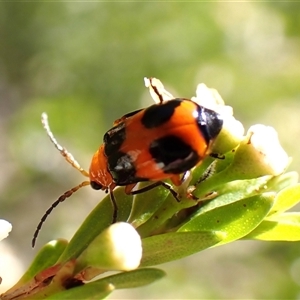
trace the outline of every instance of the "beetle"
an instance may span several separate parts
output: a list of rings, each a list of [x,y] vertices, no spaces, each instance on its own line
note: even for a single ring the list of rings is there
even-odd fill
[[[42,114],[42,123],[51,141],[68,162],[90,180],[83,182],[68,191],[58,198],[46,212],[40,221],[34,234],[32,245],[34,246],[38,233],[47,217],[56,206],[82,187],[89,185],[94,189],[109,192],[114,211],[113,216],[113,222],[116,221],[118,210],[113,191],[118,186],[125,186],[125,193],[132,195],[144,192],[161,185],[168,189],[178,201],[177,194],[170,184],[163,182],[168,178],[176,186],[180,186],[185,178],[184,174],[197,165],[201,163],[204,158],[211,154],[211,146],[223,127],[223,120],[220,114],[213,110],[204,107],[189,99],[183,98],[177,98],[165,101],[159,91],[152,86],[159,99],[159,103],[129,113],[114,122],[114,126],[105,133],[102,144],[93,156],[88,172],[82,169],[71,153],[58,144],[50,129],[46,114]],[[151,181],[150,185],[137,191],[133,191],[136,184],[144,181]]]

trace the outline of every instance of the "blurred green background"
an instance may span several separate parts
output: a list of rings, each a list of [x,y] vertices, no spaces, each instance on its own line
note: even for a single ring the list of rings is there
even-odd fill
[[[250,2],[246,3],[206,2],[201,3],[159,2],[56,2],[40,2],[0,3],[0,217],[13,223],[13,230],[9,238],[0,243],[0,275],[3,279],[2,291],[15,281],[43,244],[52,239],[62,237],[69,239],[87,215],[102,197],[101,193],[88,188],[82,190],[56,209],[47,221],[39,237],[36,249],[31,250],[31,238],[40,217],[59,195],[85,179],[69,166],[50,143],[40,123],[40,115],[45,110],[48,114],[51,127],[58,141],[69,149],[84,168],[88,169],[91,157],[101,143],[103,135],[112,125],[113,121],[128,112],[153,103],[144,86],[143,77],[158,77],[175,96],[192,97],[195,93],[196,85],[201,82],[217,89],[227,104],[233,107],[236,116],[248,130],[251,124],[260,123],[275,126],[283,146],[293,159],[290,169],[300,171],[299,139],[300,129],[300,2]],[[300,243],[272,243],[241,241],[194,255],[183,260],[163,265],[168,277],[148,287],[115,292],[110,299],[127,298],[192,299],[209,298],[214,299],[239,298],[266,299],[283,298],[300,299]]]

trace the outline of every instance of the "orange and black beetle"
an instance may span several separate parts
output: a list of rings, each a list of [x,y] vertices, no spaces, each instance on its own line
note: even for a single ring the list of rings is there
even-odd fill
[[[124,186],[127,194],[134,194],[148,190],[159,185],[163,185],[171,191],[176,198],[176,192],[162,180],[170,179],[174,185],[179,186],[182,182],[181,175],[197,165],[211,152],[211,145],[222,129],[223,123],[222,117],[216,112],[204,107],[189,99],[179,98],[166,101],[158,94],[160,103],[127,114],[114,122],[114,127],[105,133],[103,143],[94,155],[88,172],[84,171],[71,154],[57,143],[48,125],[47,116],[43,114],[42,121],[51,140],[67,161],[84,175],[89,177],[89,181],[85,181],[62,195],[47,211],[41,220],[34,235],[32,244],[34,245],[39,231],[43,223],[54,207],[71,195],[81,187],[88,185],[97,190],[104,190],[110,194],[114,209],[113,222],[117,216],[117,206],[114,198],[113,191],[116,186]],[[136,184],[143,181],[151,181],[150,186],[134,192],[132,191]]]

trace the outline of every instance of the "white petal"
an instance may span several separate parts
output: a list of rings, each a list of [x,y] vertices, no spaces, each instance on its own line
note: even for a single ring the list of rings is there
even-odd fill
[[[165,90],[164,86],[160,80],[155,78],[149,78],[145,77],[144,80],[145,86],[150,89],[149,90],[150,94],[156,104],[161,102],[161,100],[165,101],[168,101],[174,99],[175,97],[170,93],[166,90]]]
[[[0,241],[8,236],[10,231],[12,230],[12,225],[8,222],[6,220],[0,219]]]

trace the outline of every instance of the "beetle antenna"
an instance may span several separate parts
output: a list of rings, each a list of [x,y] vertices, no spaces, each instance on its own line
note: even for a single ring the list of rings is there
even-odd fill
[[[64,158],[69,163],[82,174],[87,177],[89,177],[89,173],[83,169],[80,165],[76,160],[72,154],[65,148],[60,145],[55,138],[50,128],[48,121],[48,117],[46,113],[42,113],[41,120],[41,121],[46,132],[51,141]]]
[[[32,247],[34,248],[38,235],[41,229],[43,224],[46,220],[53,210],[55,208],[59,205],[58,204],[62,202],[68,198],[77,191],[81,188],[85,186],[90,185],[90,181],[85,181],[67,191],[56,200],[47,210],[42,217],[39,223],[38,224],[33,236],[32,243]]]

